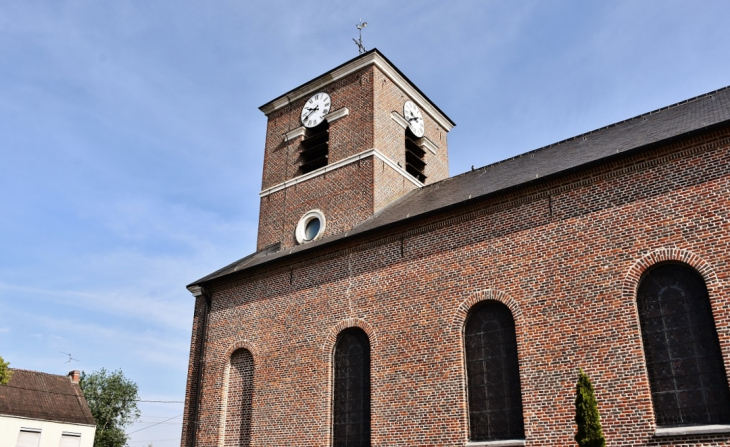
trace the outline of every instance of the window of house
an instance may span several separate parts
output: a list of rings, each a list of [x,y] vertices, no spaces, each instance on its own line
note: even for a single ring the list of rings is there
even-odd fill
[[[81,439],[81,434],[79,433],[63,432],[61,436],[59,447],[80,447]]]
[[[251,429],[254,364],[252,354],[247,349],[238,349],[231,355],[230,362],[225,428],[225,446],[246,447],[251,445]]]
[[[691,267],[678,263],[658,264],[646,272],[638,285],[637,302],[653,404],[657,426],[686,426],[730,423],[730,393],[706,285],[701,275]]]
[[[301,142],[301,151],[299,157],[299,174],[305,174],[325,166],[328,164],[329,149],[329,123],[325,118],[322,123],[311,129],[307,129],[304,138]]]
[[[476,305],[467,318],[465,329],[465,351],[466,356],[470,435],[470,441],[488,441],[524,439],[524,429],[520,381],[514,320],[508,306],[496,301],[487,301]]]
[[[409,174],[424,184],[426,180],[425,170],[426,168],[425,158],[426,152],[416,141],[420,139],[414,135],[408,127],[405,131],[405,154],[406,170]]]
[[[334,360],[333,437],[333,447],[369,447],[371,438],[370,416],[370,345],[368,337],[363,330],[356,328],[349,328],[339,334],[335,347]]]
[[[16,447],[38,447],[40,441],[41,431],[40,429],[30,428],[21,428],[18,437],[16,444]]]

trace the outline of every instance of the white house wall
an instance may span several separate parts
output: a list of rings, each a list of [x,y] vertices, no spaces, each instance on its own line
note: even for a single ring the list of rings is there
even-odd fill
[[[40,430],[40,441],[38,447],[59,447],[63,432],[81,434],[80,447],[93,447],[95,432],[95,426],[67,423],[44,421],[26,418],[13,417],[0,415],[0,446],[5,447],[15,447],[21,429],[29,429]]]

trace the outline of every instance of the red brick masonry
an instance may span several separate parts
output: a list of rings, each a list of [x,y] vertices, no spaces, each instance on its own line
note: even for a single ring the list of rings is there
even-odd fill
[[[730,128],[726,127],[458,206],[423,219],[393,225],[374,233],[348,238],[301,255],[288,257],[206,284],[212,300],[205,353],[197,446],[218,446],[225,431],[221,407],[227,391],[225,376],[233,351],[244,346],[252,355],[254,363],[250,446],[329,446],[331,427],[332,351],[337,333],[345,327],[360,326],[369,335],[372,348],[372,445],[377,446],[463,446],[468,439],[463,338],[464,321],[471,306],[482,300],[497,299],[511,308],[516,324],[527,446],[574,446],[574,390],[579,366],[592,376],[608,446],[730,446],[730,434],[657,438],[634,293],[643,270],[659,261],[676,260],[696,267],[707,283],[726,369],[730,369]],[[203,297],[196,304],[183,445],[190,446],[191,399],[197,365],[192,361],[200,348]]]

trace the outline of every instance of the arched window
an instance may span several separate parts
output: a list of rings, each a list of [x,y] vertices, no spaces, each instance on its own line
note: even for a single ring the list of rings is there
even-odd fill
[[[252,354],[247,349],[238,349],[231,355],[230,362],[225,428],[225,446],[245,447],[250,446],[251,438],[251,426],[254,366]]]
[[[351,328],[343,331],[339,334],[335,348],[334,359],[334,391],[333,414],[333,447],[369,447],[371,438],[370,421],[370,345],[368,337],[363,330],[356,328]]]
[[[520,381],[514,320],[508,307],[498,301],[486,301],[474,307],[467,319],[465,329],[465,341],[468,393],[470,432],[470,441],[492,441],[524,438],[524,429]]]
[[[677,263],[658,264],[645,273],[639,284],[637,296],[637,301],[647,366],[657,426],[679,426],[730,423],[730,394],[706,285],[700,274],[689,266]]]

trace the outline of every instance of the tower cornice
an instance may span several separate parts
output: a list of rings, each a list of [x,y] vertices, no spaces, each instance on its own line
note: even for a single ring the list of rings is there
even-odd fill
[[[333,82],[371,65],[378,67],[387,77],[409,96],[411,100],[423,110],[443,128],[449,132],[456,124],[447,116],[396,67],[383,55],[377,49],[373,49],[327,72],[263,105],[259,109],[267,116],[276,111],[299,99],[315,93],[320,89]]]

